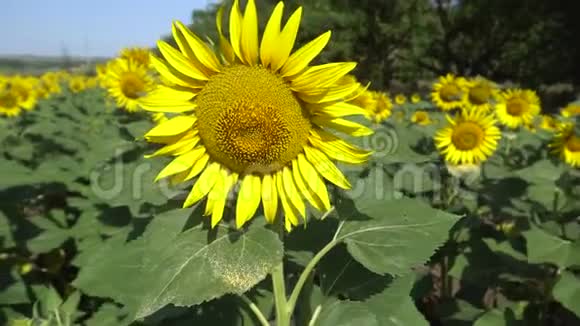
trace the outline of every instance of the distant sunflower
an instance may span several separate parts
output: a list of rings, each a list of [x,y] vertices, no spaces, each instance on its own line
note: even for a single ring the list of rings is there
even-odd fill
[[[11,92],[17,95],[18,101],[18,106],[25,110],[32,110],[36,105],[37,101],[37,97],[34,90],[34,82],[30,80],[26,80],[21,78],[15,78],[10,81],[10,86]]]
[[[463,94],[463,100],[464,106],[474,109],[488,111],[492,108],[493,102],[499,94],[499,90],[496,84],[480,76],[469,79],[465,82],[465,91]]]
[[[131,48],[126,48],[121,50],[120,57],[134,62],[139,65],[146,67],[150,67],[151,63],[150,56],[150,50],[146,48],[133,47]]]
[[[553,116],[547,115],[541,115],[541,118],[539,126],[542,129],[548,131],[554,131],[558,129],[558,120],[556,120]]]
[[[413,95],[412,93],[411,99],[411,103],[416,104],[418,103],[422,100],[420,94],[416,93],[414,93]]]
[[[404,105],[407,101],[407,99],[405,95],[401,94],[397,94],[395,97],[395,103],[398,105]]]
[[[580,116],[580,103],[570,103],[564,108],[560,111],[560,113],[562,116],[567,118],[570,117]]]
[[[493,154],[498,145],[498,141],[501,137],[501,132],[495,125],[495,121],[494,116],[481,111],[471,110],[463,110],[453,119],[447,117],[449,124],[450,125],[438,131],[434,138],[435,144],[438,149],[446,161],[454,165],[471,164],[478,164],[484,161]]]
[[[515,89],[511,90],[508,90],[501,94],[500,102],[496,106],[496,114],[500,123],[510,128],[514,129],[520,126],[531,125],[536,116],[540,113],[540,102],[538,97],[534,91],[528,90]]]
[[[107,75],[104,83],[107,88],[109,93],[116,101],[118,106],[130,112],[134,112],[139,110],[139,99],[146,95],[154,89],[154,81],[148,73],[147,68],[133,61],[122,59],[116,59],[107,67]]]
[[[392,113],[393,105],[391,100],[388,94],[381,92],[377,92],[373,91],[371,94],[373,99],[370,105],[364,107],[367,112],[366,116],[370,120],[376,123],[380,123],[390,117]]]
[[[432,123],[433,122],[430,118],[429,114],[425,111],[421,110],[416,110],[411,117],[411,121],[416,124],[421,125],[428,125]]]
[[[241,227],[253,217],[261,203],[266,220],[272,224],[280,212],[284,212],[284,225],[288,231],[306,217],[305,199],[317,210],[326,211],[331,207],[325,179],[344,189],[350,188],[349,182],[331,160],[336,160],[353,164],[360,164],[366,161],[370,153],[351,145],[327,130],[332,129],[353,136],[364,136],[373,132],[368,128],[344,118],[351,115],[364,115],[366,110],[344,101],[361,86],[357,83],[337,83],[341,78],[353,70],[357,64],[349,62],[310,66],[311,62],[329,42],[330,32],[326,32],[292,53],[302,14],[301,7],[290,15],[286,24],[282,26],[283,2],[278,3],[265,27],[261,42],[259,42],[257,9],[253,0],[248,0],[243,15],[238,1],[234,1],[229,18],[229,41],[222,34],[222,8],[217,13],[217,25],[221,54],[216,55],[212,48],[180,22],[174,22],[172,31],[178,50],[162,40],[157,43],[163,59],[152,56],[152,63],[165,83],[140,101],[145,109],[155,112],[169,112],[178,114],[157,126],[144,135],[147,140],[165,145],[151,156],[166,154],[177,157],[158,174],[157,179],[171,176],[172,182],[182,182],[198,177],[183,205],[188,207],[207,197],[205,215],[211,216],[211,225],[215,227],[222,219],[230,191],[239,185],[235,210],[236,227]]]
[[[457,77],[452,74],[448,74],[445,76],[440,76],[437,82],[433,84],[431,98],[435,105],[438,106],[441,110],[446,111],[461,107],[465,90],[465,79],[461,77]]]
[[[18,116],[21,112],[21,108],[18,103],[19,101],[18,96],[16,93],[5,88],[4,89],[0,88],[0,115],[9,117],[13,117]]]
[[[580,167],[580,137],[575,134],[575,126],[571,123],[562,123],[559,127],[553,140],[549,145],[553,154],[557,155],[568,164],[576,168]]]
[[[83,91],[88,88],[86,83],[86,79],[82,76],[78,75],[80,76],[72,76],[69,81],[68,85],[71,92],[75,93],[79,93]]]

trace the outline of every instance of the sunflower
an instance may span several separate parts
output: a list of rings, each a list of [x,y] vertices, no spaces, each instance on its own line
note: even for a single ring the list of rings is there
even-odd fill
[[[559,126],[555,136],[551,143],[549,145],[553,154],[557,155],[568,164],[575,168],[580,167],[580,137],[575,132],[575,125],[571,123],[564,123]]]
[[[133,47],[129,48],[122,49],[120,53],[120,57],[136,63],[145,67],[150,67],[151,63],[150,56],[150,50],[146,48]]]
[[[442,155],[444,155],[445,160],[454,165],[473,164],[478,164],[486,160],[496,149],[498,145],[498,141],[501,137],[501,132],[495,125],[495,120],[494,116],[481,111],[471,110],[462,110],[455,119],[447,118],[450,125],[438,131],[434,138],[435,144]]]
[[[580,116],[580,103],[569,103],[565,108],[561,109],[560,113],[562,116],[567,118],[570,117]]]
[[[468,107],[474,109],[488,111],[492,108],[493,102],[497,97],[499,93],[499,90],[496,84],[482,77],[477,77],[466,80],[465,85],[465,91],[463,94],[463,101],[464,107]]]
[[[414,93],[413,95],[412,93],[411,99],[410,97],[411,103],[416,104],[420,102],[421,100],[421,98],[420,94],[416,93]]]
[[[349,144],[328,130],[333,129],[348,135],[362,136],[371,134],[373,130],[344,118],[351,115],[365,115],[365,109],[347,103],[349,96],[361,86],[357,83],[338,84],[338,80],[354,69],[357,64],[350,62],[310,66],[311,62],[329,42],[330,32],[324,33],[292,53],[302,13],[299,7],[282,28],[283,3],[279,2],[274,9],[259,44],[257,11],[254,0],[248,0],[243,14],[236,0],[231,9],[229,20],[229,41],[222,33],[222,8],[218,12],[216,20],[221,52],[218,56],[212,48],[180,22],[174,22],[172,31],[178,50],[162,40],[157,44],[164,59],[151,56],[153,65],[165,83],[139,102],[149,111],[178,113],[173,117],[150,130],[145,136],[148,141],[165,145],[152,155],[172,154],[176,158],[160,172],[157,178],[171,177],[173,182],[181,182],[198,177],[183,205],[188,207],[207,197],[205,215],[211,216],[211,225],[215,227],[222,219],[230,191],[239,185],[235,210],[235,224],[240,228],[253,217],[261,203],[266,220],[272,224],[280,212],[284,213],[284,226],[288,230],[300,223],[300,218],[306,218],[305,200],[318,210],[327,211],[330,205],[325,179],[341,188],[350,189],[350,183],[331,160],[360,165],[367,160],[370,153]]]
[[[79,75],[80,76],[72,76],[69,81],[68,84],[70,91],[74,93],[79,93],[83,91],[88,88],[84,77]]]
[[[14,92],[5,87],[0,89],[0,115],[9,117],[13,117],[18,116],[21,112],[21,108],[19,105],[19,100],[18,95]]]
[[[429,114],[425,111],[421,110],[416,110],[411,117],[411,121],[416,124],[421,125],[428,125],[432,123],[433,122],[430,118]]]
[[[155,86],[152,78],[148,73],[147,68],[133,61],[119,58],[110,63],[107,69],[107,74],[104,82],[110,95],[116,100],[118,106],[130,112],[136,112],[139,108],[139,104],[138,100],[153,90]]]
[[[10,86],[11,90],[17,96],[18,100],[18,106],[25,110],[32,110],[36,105],[37,101],[37,97],[34,91],[35,81],[18,77],[14,77],[10,82]]]
[[[440,76],[437,82],[433,84],[431,96],[433,102],[442,110],[447,111],[461,107],[465,90],[465,79],[461,77],[457,77],[452,74],[448,74],[445,76]]]
[[[531,125],[536,116],[540,113],[540,102],[538,97],[534,91],[528,90],[514,89],[512,90],[508,90],[501,94],[500,102],[496,106],[496,114],[500,122],[510,128],[514,129],[524,125]]]
[[[541,115],[541,118],[539,126],[542,129],[548,131],[554,131],[558,129],[558,122],[553,116],[549,115]]]
[[[398,105],[404,105],[407,101],[407,99],[405,95],[401,94],[397,94],[395,97],[395,103]]]
[[[381,92],[376,92],[372,91],[371,94],[373,101],[369,105],[364,107],[367,112],[366,114],[367,118],[374,122],[378,124],[391,116],[392,112],[393,106],[392,102],[388,94]]]

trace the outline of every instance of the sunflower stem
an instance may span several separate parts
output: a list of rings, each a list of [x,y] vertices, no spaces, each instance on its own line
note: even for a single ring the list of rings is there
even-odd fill
[[[288,315],[292,315],[293,312],[302,289],[304,285],[308,279],[311,273],[314,268],[323,257],[341,241],[338,239],[338,235],[343,226],[344,222],[341,222],[338,227],[332,240],[317,253],[309,262],[300,276],[294,288],[293,289],[287,304]]]
[[[290,326],[290,315],[287,311],[287,305],[285,283],[283,264],[282,261],[274,270],[271,275],[273,287],[275,303],[276,313],[276,326]]]
[[[249,307],[259,321],[262,326],[270,326],[270,324],[263,314],[254,302],[251,301],[246,295],[242,294],[240,297]]]

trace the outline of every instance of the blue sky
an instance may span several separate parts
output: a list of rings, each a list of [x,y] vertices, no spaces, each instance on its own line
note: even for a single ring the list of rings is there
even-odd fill
[[[170,32],[172,20],[176,19],[190,24],[192,9],[205,7],[214,0],[54,0],[0,0],[2,2],[0,12],[0,55],[30,54],[35,55],[63,55],[63,48],[71,56],[113,56],[124,46],[153,46],[158,38]]]

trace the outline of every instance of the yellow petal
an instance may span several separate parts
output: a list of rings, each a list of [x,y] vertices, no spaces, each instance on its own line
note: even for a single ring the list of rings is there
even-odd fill
[[[171,46],[167,43],[163,41],[158,41],[157,44],[159,49],[163,56],[171,66],[183,74],[197,80],[204,81],[209,79],[209,77],[196,67],[180,52]]]
[[[354,115],[365,115],[368,113],[365,109],[355,105],[344,102],[339,102],[329,105],[311,105],[310,107],[313,114],[325,116],[331,118],[335,118]]]
[[[330,87],[356,67],[356,63],[350,62],[341,62],[339,63],[331,63],[310,67],[302,74],[294,78],[291,82],[291,89],[295,91],[308,90],[319,88],[321,89]]]
[[[215,54],[211,48],[196,35],[188,28],[180,22],[178,20],[175,24],[184,37],[198,60],[202,64],[207,68],[215,72],[219,72],[221,65]]]
[[[300,7],[291,15],[286,24],[280,33],[276,41],[277,46],[272,49],[271,56],[271,67],[273,71],[278,71],[286,62],[292,50],[293,49],[300,23],[302,12],[302,7]]]
[[[188,174],[184,177],[183,181],[186,181],[191,179],[195,177],[204,170],[204,169],[209,161],[209,155],[205,152],[196,162],[192,167]]]
[[[207,195],[216,183],[220,167],[220,163],[213,162],[206,168],[192,188],[190,192],[183,205],[184,208],[189,207],[197,202]]]
[[[276,189],[276,184],[275,175],[265,174],[262,180],[262,200],[265,218],[268,223],[273,223],[275,219],[277,211],[278,201],[278,197]]]
[[[168,145],[164,146],[158,150],[151,154],[145,155],[145,158],[148,158],[165,155],[177,155],[181,152],[187,148],[191,147],[190,150],[194,148],[200,140],[199,136],[192,133],[187,133],[174,142],[170,142]]]
[[[297,210],[289,201],[287,197],[283,188],[282,172],[278,171],[275,178],[276,182],[277,191],[280,198],[280,200],[284,214],[285,221],[285,227],[287,231],[290,231],[292,225],[298,225],[299,223],[298,216],[299,212]]]
[[[230,35],[230,40],[233,50],[235,54],[240,60],[244,60],[241,54],[240,45],[241,34],[242,28],[242,15],[239,8],[239,1],[235,0],[232,6],[230,13],[229,27]]]
[[[289,57],[287,61],[284,65],[281,70],[282,77],[287,77],[295,75],[302,72],[310,63],[322,50],[327,44],[331,36],[331,32],[327,30],[327,32],[319,36],[302,47],[296,51]]]
[[[304,147],[306,157],[308,160],[324,178],[336,185],[344,189],[350,189],[351,185],[339,169],[328,159],[326,155],[315,148],[307,146]]]
[[[261,192],[261,182],[259,176],[248,174],[242,180],[237,200],[236,211],[236,224],[237,228],[241,228],[255,213],[260,204]]]
[[[155,69],[166,83],[182,87],[189,88],[200,88],[206,83],[203,81],[197,80],[190,77],[178,71],[168,63],[152,55],[151,56],[151,62]]]
[[[164,136],[172,136],[180,134],[185,132],[191,129],[194,124],[197,120],[194,116],[181,115],[172,118],[166,121],[159,124],[146,133],[144,137],[146,138]]]
[[[325,103],[337,101],[341,101],[355,92],[359,88],[359,84],[355,83],[351,84],[341,85],[324,90],[316,89],[312,92],[301,92],[297,93],[300,98],[306,102],[311,103]]]
[[[208,196],[208,204],[211,199],[211,226],[212,228],[216,226],[222,218],[225,206],[229,192],[232,187],[237,179],[237,174],[231,174],[224,168],[220,168],[220,180],[216,184]]]
[[[284,5],[281,0],[276,6],[273,11],[266,25],[262,38],[260,49],[260,56],[262,65],[267,68],[271,62],[271,54],[278,45],[277,40],[280,34],[281,22],[283,11]]]
[[[204,152],[203,148],[199,148],[184,154],[177,157],[171,162],[159,173],[155,179],[157,181],[162,178],[168,177],[168,176],[183,172],[192,167],[198,159],[202,156]]]
[[[352,146],[335,136],[322,130],[314,131],[313,129],[309,138],[309,142],[315,147],[319,149],[332,159],[353,164],[359,164],[367,161],[372,152],[362,150]]]
[[[140,106],[147,111],[158,112],[168,112],[177,113],[191,111],[195,109],[196,105],[191,100],[197,95],[191,91],[183,91],[164,86],[158,86],[158,87],[144,96],[138,99]]]
[[[246,6],[242,23],[241,44],[241,52],[245,59],[246,63],[252,66],[256,64],[258,59],[258,23],[257,12],[254,0],[248,0]]]
[[[221,5],[217,12],[216,19],[216,24],[219,36],[220,42],[220,49],[222,54],[224,58],[227,62],[231,63],[235,62],[235,55],[232,47],[230,43],[223,34],[222,28],[222,24],[223,12],[224,7]]]
[[[326,210],[323,204],[319,199],[306,185],[306,183],[300,173],[297,160],[292,160],[292,174],[298,190],[308,201],[314,207],[320,211],[326,211]]]
[[[305,185],[309,188],[311,192],[315,194],[318,199],[322,204],[324,211],[328,211],[330,208],[330,204],[328,192],[326,185],[321,177],[314,167],[310,163],[303,154],[299,154],[297,158],[298,168],[303,179],[306,180]]]
[[[188,59],[188,63],[207,76],[212,76],[215,72],[204,65],[198,58],[198,54],[194,50],[184,34],[179,28],[178,24],[181,24],[175,20],[172,25],[172,32],[173,38],[179,49],[182,54]]]
[[[373,130],[361,124],[353,122],[352,121],[339,118],[333,118],[318,116],[314,116],[311,121],[320,126],[329,127],[341,132],[357,137],[361,136],[365,136],[373,134]]]
[[[296,187],[293,177],[292,173],[286,165],[282,170],[282,179],[285,192],[286,196],[302,217],[305,217],[305,206],[300,193]]]

